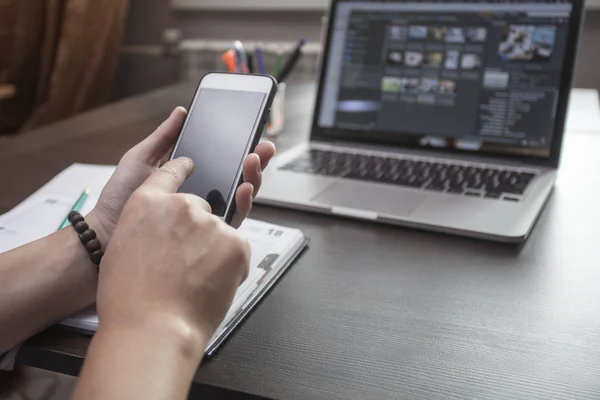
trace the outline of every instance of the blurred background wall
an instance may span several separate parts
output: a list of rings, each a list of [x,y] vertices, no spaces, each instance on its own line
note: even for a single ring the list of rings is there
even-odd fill
[[[126,27],[124,52],[122,53],[113,94],[114,100],[137,94],[184,79],[186,74],[181,71],[186,68],[186,60],[180,58],[142,55],[127,51],[128,48],[141,48],[159,45],[163,39],[163,34],[166,29],[173,28],[180,30],[183,40],[232,40],[261,41],[267,43],[271,41],[286,41],[293,42],[303,37],[317,44],[320,40],[324,10],[314,6],[307,10],[259,10],[249,11],[243,10],[185,9],[172,7],[171,2],[166,0],[130,0],[130,7]],[[574,86],[600,89],[600,54],[597,43],[600,43],[600,1],[592,0],[587,2],[593,9],[587,9],[582,36],[582,40],[576,67]],[[308,0],[309,3],[326,3],[326,0]],[[194,3],[194,0],[176,0],[182,3]],[[262,3],[254,0],[243,3]],[[216,0],[208,0],[210,4]],[[199,4],[204,0],[197,0]]]

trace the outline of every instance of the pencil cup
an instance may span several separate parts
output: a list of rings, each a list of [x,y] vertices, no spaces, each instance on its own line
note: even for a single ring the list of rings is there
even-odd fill
[[[285,120],[285,100],[286,84],[281,82],[278,86],[277,92],[275,96],[271,107],[271,111],[267,125],[266,130],[266,135],[269,137],[273,137],[279,135],[283,131]]]

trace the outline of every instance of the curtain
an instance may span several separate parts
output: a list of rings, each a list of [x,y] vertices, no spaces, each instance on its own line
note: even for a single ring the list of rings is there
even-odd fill
[[[128,0],[0,0],[0,82],[15,84],[17,93],[12,99],[0,101],[0,133],[31,129],[104,104],[109,100],[118,60]]]

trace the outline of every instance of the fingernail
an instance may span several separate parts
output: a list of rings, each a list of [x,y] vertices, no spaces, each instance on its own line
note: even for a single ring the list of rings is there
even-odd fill
[[[187,111],[184,107],[180,106],[178,106],[173,110],[172,114],[176,114],[174,113],[179,112],[187,113]]]
[[[190,175],[193,170],[195,165],[193,160],[191,158],[185,157],[180,157],[177,159],[181,160],[190,171],[189,170]]]

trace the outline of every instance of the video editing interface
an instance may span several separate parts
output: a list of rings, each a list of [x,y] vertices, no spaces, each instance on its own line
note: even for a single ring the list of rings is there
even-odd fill
[[[572,6],[566,2],[438,2],[434,3],[345,1],[338,4],[331,38],[318,121],[325,134],[334,134],[343,130],[360,131],[360,135],[369,135],[369,131],[383,132],[405,142],[417,145],[540,157],[549,157]]]

